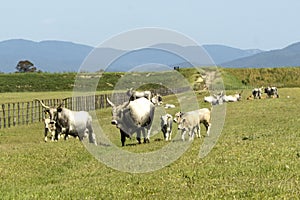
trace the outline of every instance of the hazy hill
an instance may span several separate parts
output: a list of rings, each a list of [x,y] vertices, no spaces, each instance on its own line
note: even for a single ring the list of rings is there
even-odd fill
[[[29,60],[39,69],[43,71],[54,72],[58,72],[77,71],[77,70],[84,59],[87,55],[93,48],[85,45],[77,44],[69,42],[57,41],[49,41],[35,42],[26,40],[18,39],[9,40],[0,42],[0,71],[5,72],[15,72],[15,67],[20,60]]]
[[[226,46],[222,45],[203,45],[203,47],[208,53],[211,56],[215,63],[219,65],[219,64],[246,57],[251,56],[264,51],[257,49],[250,49],[244,50],[236,48]]]
[[[248,57],[242,58],[221,64],[221,66],[226,67],[251,68],[256,67],[256,68],[269,67],[277,67],[296,66],[300,66],[300,42],[299,42],[288,46],[282,49],[273,50],[259,53]]]
[[[14,72],[16,64],[21,60],[29,60],[40,70],[48,72],[77,72],[82,64],[89,65],[89,71],[96,71],[100,69],[105,69],[110,62],[109,71],[126,71],[131,70],[135,67],[149,63],[157,63],[169,66],[191,67],[191,64],[178,55],[188,56],[190,60],[196,59],[202,61],[201,63],[197,62],[196,65],[205,65],[213,63],[207,60],[207,56],[203,56],[199,47],[193,46],[184,47],[172,44],[158,44],[146,49],[139,51],[135,51],[127,52],[123,50],[108,48],[99,48],[95,49],[90,46],[70,42],[58,41],[47,41],[35,42],[27,40],[18,39],[14,39],[0,42],[0,72]],[[300,43],[296,43],[282,49],[263,52],[263,51],[256,49],[243,50],[222,45],[203,45],[203,47],[216,65],[226,67],[268,67],[291,66],[300,66]],[[96,55],[90,60],[84,60],[92,52]],[[167,49],[168,51],[160,50],[156,48]],[[151,68],[155,65],[149,67]]]

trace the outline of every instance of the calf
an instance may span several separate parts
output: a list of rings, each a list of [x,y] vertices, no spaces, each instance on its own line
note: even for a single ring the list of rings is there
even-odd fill
[[[161,129],[163,133],[165,141],[171,140],[172,130],[172,125],[173,119],[172,115],[168,114],[161,116]]]
[[[207,128],[206,129],[207,136],[209,136],[210,128],[211,127],[210,120],[211,113],[209,109],[205,108],[204,108],[184,113],[180,112],[176,113],[174,118],[174,122],[178,123],[178,129],[183,131],[182,132],[182,139],[184,142],[184,136],[187,131],[189,132],[190,140],[193,140],[195,131],[199,138],[201,137],[200,130],[200,123],[205,124],[203,125]]]
[[[48,116],[46,112],[45,114],[44,125],[45,129],[44,127],[44,141],[47,142],[48,133],[50,133],[50,137],[51,141],[54,141],[55,137],[56,128],[55,121],[51,120],[49,114]]]

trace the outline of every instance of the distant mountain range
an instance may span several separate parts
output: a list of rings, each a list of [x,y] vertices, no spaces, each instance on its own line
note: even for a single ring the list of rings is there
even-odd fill
[[[231,67],[238,68],[236,67],[242,68],[240,67],[247,68],[252,68],[273,67],[283,67],[296,66],[296,67],[300,66],[300,42],[299,42],[288,46],[282,49],[273,50],[259,53],[258,54],[254,54],[251,56],[240,58],[227,62],[222,63],[221,66],[226,67]]]
[[[192,59],[199,57],[199,47],[190,46],[184,47],[172,44],[158,44],[146,49],[138,51],[133,51],[127,52],[124,50],[108,48],[95,48],[91,46],[62,41],[45,41],[37,42],[20,39],[13,39],[0,42],[0,72],[15,72],[17,63],[21,60],[29,60],[40,70],[47,72],[77,72],[81,65],[89,65],[93,66],[89,68],[92,72],[101,69],[105,69],[109,63],[108,71],[126,71],[130,70],[136,66],[151,63],[158,63],[169,66],[191,67],[191,63],[187,63],[185,59],[177,55],[188,55]],[[285,48],[276,50],[264,51],[257,49],[250,49],[244,50],[221,45],[204,45],[202,46],[216,65],[224,67],[270,67],[293,66],[300,66],[300,43],[295,43]],[[92,52],[104,59],[99,62],[96,56],[93,62],[89,60],[85,60],[88,55]],[[204,59],[202,63],[196,63],[200,65],[205,65],[213,63]],[[167,49],[177,54],[162,50]]]

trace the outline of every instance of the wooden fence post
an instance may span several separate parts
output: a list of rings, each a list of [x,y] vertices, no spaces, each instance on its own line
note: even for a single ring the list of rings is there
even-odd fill
[[[27,102],[26,116],[26,123],[28,126],[29,120],[30,106],[30,102]]]
[[[15,113],[16,109],[15,111],[16,107],[15,109],[15,103],[13,103],[13,126],[16,126],[16,111]]]
[[[6,121],[5,108],[5,104],[2,104],[3,120],[3,128],[6,128]]]
[[[10,113],[11,115],[10,110],[10,103],[8,103],[7,106],[8,120],[8,127],[12,126],[11,125],[11,117]]]

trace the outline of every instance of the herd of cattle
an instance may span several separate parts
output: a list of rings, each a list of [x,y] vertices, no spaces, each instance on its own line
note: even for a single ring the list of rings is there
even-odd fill
[[[127,137],[131,138],[134,133],[138,134],[136,136],[138,143],[141,143],[141,133],[143,136],[145,143],[150,141],[150,133],[154,115],[155,108],[163,104],[162,97],[158,94],[153,94],[149,91],[140,92],[130,89],[127,93],[129,100],[120,105],[116,105],[107,97],[107,102],[112,106],[112,117],[111,124],[115,125],[119,130],[121,135],[121,142],[123,147]],[[46,143],[49,132],[52,141],[59,139],[61,134],[64,134],[64,138],[66,139],[70,136],[78,137],[81,142],[86,137],[89,137],[89,142],[97,145],[96,138],[92,126],[92,118],[88,112],[84,111],[73,111],[64,107],[62,102],[59,106],[54,107],[46,106],[41,100],[37,99],[45,110],[45,118],[44,122],[45,126],[44,139]],[[188,133],[190,141],[194,139],[195,134],[199,137],[201,137],[200,130],[200,124],[204,125],[206,129],[206,135],[209,136],[211,124],[211,109],[205,108],[200,109],[187,112],[178,112],[173,116],[167,113],[167,114],[160,116],[161,126],[161,130],[166,141],[171,140],[173,122],[177,124],[178,130],[181,130],[181,135],[183,142],[185,139],[185,134]],[[204,102],[209,102],[213,106],[227,102],[236,102],[241,100],[242,91],[234,95],[225,95],[223,92],[209,96],[204,97]],[[268,97],[279,97],[277,87],[268,87],[266,88],[256,88],[252,90],[252,94],[246,99],[261,99],[263,89],[267,96]],[[165,104],[165,108],[173,108],[176,106],[172,104]]]

